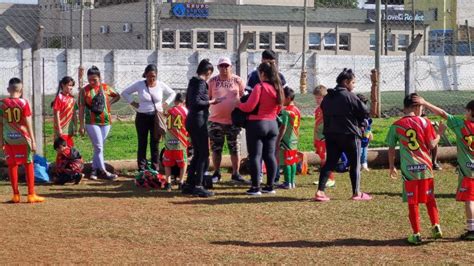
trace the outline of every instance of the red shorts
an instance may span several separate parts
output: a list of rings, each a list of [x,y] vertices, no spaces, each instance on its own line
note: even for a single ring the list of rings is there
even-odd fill
[[[325,140],[314,140],[314,146],[316,154],[319,156],[321,161],[325,161],[326,159],[326,145]]]
[[[424,179],[408,181],[404,181],[404,200],[410,204],[427,203],[427,202],[435,199],[434,192],[434,182],[433,178],[427,178],[429,179]]]
[[[26,145],[13,145],[5,144],[4,147],[5,158],[8,165],[20,165],[28,163],[32,161],[32,158],[29,146],[25,144]]]
[[[297,150],[280,150],[280,165],[292,165],[298,163],[298,161]]]
[[[176,165],[180,168],[183,168],[187,163],[187,157],[185,151],[181,150],[165,150],[163,156],[163,166],[168,167],[172,167]]]
[[[456,200],[459,201],[474,201],[474,178],[466,177],[464,177],[459,185],[456,196]]]
[[[74,147],[74,145],[73,136],[69,135],[67,135],[63,134],[62,136],[61,134],[61,138],[63,138],[66,142],[68,147]]]

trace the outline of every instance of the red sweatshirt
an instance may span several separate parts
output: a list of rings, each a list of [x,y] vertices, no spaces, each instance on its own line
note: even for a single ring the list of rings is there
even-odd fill
[[[277,115],[281,108],[281,106],[277,104],[277,96],[275,88],[270,84],[266,82],[263,82],[256,85],[253,90],[247,102],[243,103],[239,103],[237,107],[241,110],[245,112],[250,112],[254,110],[258,103],[260,103],[257,115],[250,115],[248,119],[251,120],[276,120]]]

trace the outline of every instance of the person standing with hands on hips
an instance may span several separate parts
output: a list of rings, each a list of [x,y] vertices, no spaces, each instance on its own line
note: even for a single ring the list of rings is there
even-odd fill
[[[106,84],[101,82],[101,72],[96,66],[92,66],[87,72],[87,76],[89,84],[82,88],[79,95],[79,110],[80,134],[84,135],[86,130],[94,148],[94,152],[92,166],[92,172],[89,179],[96,180],[99,176],[112,180],[116,179],[118,175],[106,171],[104,157],[104,144],[111,127],[112,120],[111,111],[111,105],[119,101],[120,96],[113,88]]]
[[[147,161],[146,157],[148,141],[148,135],[150,135],[150,145],[152,168],[158,171],[159,165],[159,151],[158,147],[161,136],[157,136],[155,133],[154,121],[156,112],[164,112],[174,100],[177,93],[166,84],[157,80],[157,67],[153,64],[149,64],[145,69],[142,76],[146,80],[139,80],[125,89],[121,94],[124,99],[137,110],[135,123],[138,139],[137,161],[138,171],[144,171],[147,166]],[[132,95],[138,92],[138,102],[135,102]],[[165,95],[167,95],[166,101],[163,101]]]

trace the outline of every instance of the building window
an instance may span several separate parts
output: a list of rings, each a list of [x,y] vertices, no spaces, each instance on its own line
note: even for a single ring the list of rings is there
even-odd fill
[[[163,31],[162,34],[162,48],[175,48],[175,31]]]
[[[313,50],[317,50],[321,49],[321,34],[319,33],[309,33],[309,49]]]
[[[376,46],[376,35],[374,34],[370,34],[370,50],[375,50]]]
[[[226,42],[227,32],[225,31],[223,32],[214,32],[214,48],[217,49],[226,49],[227,47]]]
[[[247,44],[247,49],[251,49],[252,50],[256,49],[256,33],[254,32],[247,32],[245,33],[251,34],[251,38],[249,40]]]
[[[209,49],[209,32],[197,32],[197,48],[205,49]]]
[[[399,35],[398,36],[398,50],[402,51],[406,51],[407,48],[409,44],[409,35],[405,34],[401,34]]]
[[[339,35],[339,50],[350,50],[350,43],[351,35],[348,33],[342,33],[340,34]]]
[[[334,33],[325,33],[324,36],[324,49],[327,50],[335,50],[336,48],[336,34]]]
[[[271,49],[271,32],[260,32],[259,35],[259,49]]]
[[[192,47],[192,32],[190,31],[180,31],[179,34],[179,48],[191,49]]]
[[[286,50],[287,48],[287,42],[288,38],[287,37],[287,33],[285,32],[277,32],[275,35],[275,49]]]

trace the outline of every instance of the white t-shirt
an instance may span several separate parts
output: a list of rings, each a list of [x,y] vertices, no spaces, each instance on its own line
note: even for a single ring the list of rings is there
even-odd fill
[[[121,95],[129,104],[133,102],[133,95],[136,91],[138,93],[139,105],[138,112],[143,113],[149,113],[155,111],[155,108],[153,107],[152,96],[157,110],[161,112],[163,111],[162,103],[164,94],[168,96],[165,102],[169,105],[175,100],[176,92],[163,82],[157,81],[155,87],[149,87],[147,90],[144,80],[140,80],[131,85],[124,90]]]

